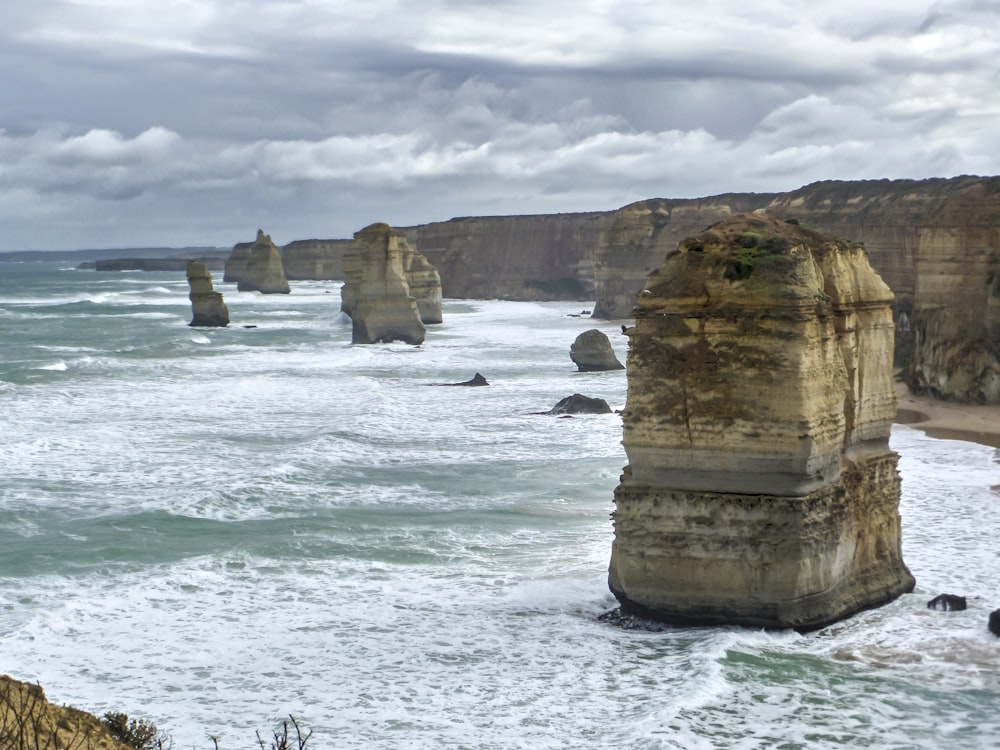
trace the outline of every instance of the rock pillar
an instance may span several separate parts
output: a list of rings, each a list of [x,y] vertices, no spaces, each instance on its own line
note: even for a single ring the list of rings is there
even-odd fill
[[[236,280],[238,291],[258,291],[265,294],[286,294],[290,292],[290,287],[284,272],[281,256],[271,237],[258,229],[256,241],[248,246],[244,244],[235,246],[227,262],[224,280]]]
[[[758,214],[738,214],[687,240],[646,280],[629,334],[627,405],[623,413],[625,451],[629,461],[615,494],[615,532],[608,584],[625,610],[680,624],[732,623],[758,627],[815,628],[892,599],[914,586],[901,557],[897,456],[887,445],[894,414],[892,293],[871,268],[863,248]]]
[[[355,233],[352,248],[344,257],[345,282],[342,292],[342,311],[351,316],[353,325],[352,343],[365,344],[398,340],[417,345],[424,341],[426,330],[421,318],[416,299],[411,293],[406,274],[407,256],[413,253],[402,232],[395,230],[383,223],[377,223]]]
[[[214,291],[211,274],[203,263],[191,260],[187,264],[187,276],[190,289],[189,298],[192,304],[193,318],[189,326],[199,326],[222,327],[228,326],[230,321],[229,314],[221,293]]]

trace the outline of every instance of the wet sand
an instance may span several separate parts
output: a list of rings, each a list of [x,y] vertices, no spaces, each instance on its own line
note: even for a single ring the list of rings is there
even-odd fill
[[[912,394],[905,384],[897,382],[896,389],[898,400],[897,423],[916,428],[935,438],[971,441],[994,447],[1000,448],[1000,405],[987,406],[950,403]]]

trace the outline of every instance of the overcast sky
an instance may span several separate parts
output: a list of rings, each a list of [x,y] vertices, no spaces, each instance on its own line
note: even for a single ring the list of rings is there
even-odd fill
[[[1000,2],[994,0],[483,0],[11,0],[0,5],[0,250],[95,247],[218,245],[251,240],[260,226],[280,245],[295,239],[346,237],[375,220],[402,226],[458,216],[608,210],[647,197],[694,197],[734,191],[785,191],[821,179],[905,178],[1000,173]]]

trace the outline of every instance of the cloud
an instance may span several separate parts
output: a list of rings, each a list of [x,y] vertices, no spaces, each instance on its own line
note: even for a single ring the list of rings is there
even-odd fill
[[[272,226],[277,236],[346,236],[371,220],[413,223],[471,214],[609,209],[646,196],[682,197],[743,190],[786,190],[819,179],[998,173],[998,8],[985,0],[852,0],[756,4],[713,0],[674,7],[650,0],[582,0],[400,3],[396,0],[285,0],[268,4],[227,0],[41,0],[0,8],[0,88],[6,95],[0,122],[0,217],[9,247],[74,244],[103,245],[115,238],[141,244],[232,242],[245,226]]]

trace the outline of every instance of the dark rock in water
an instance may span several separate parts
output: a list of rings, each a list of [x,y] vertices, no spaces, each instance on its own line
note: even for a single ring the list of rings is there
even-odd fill
[[[674,626],[665,623],[643,618],[637,615],[624,613],[619,607],[601,614],[597,618],[600,622],[630,631],[663,632],[674,628]]]
[[[988,629],[996,636],[1000,637],[1000,609],[990,612],[988,623]]]
[[[940,594],[927,602],[927,608],[944,611],[961,611],[967,609],[967,597],[949,594]]]
[[[625,368],[617,358],[607,336],[597,329],[591,329],[580,334],[571,346],[570,351],[570,356],[580,372],[593,372],[617,370],[621,370]]]
[[[469,387],[484,386],[488,386],[490,385],[483,375],[477,372],[472,379],[466,381],[455,383],[442,383],[434,384],[432,385],[445,386],[465,386]]]
[[[561,400],[548,412],[539,412],[540,414],[555,415],[580,414],[604,414],[613,412],[604,399],[588,397],[580,394],[574,394]]]

